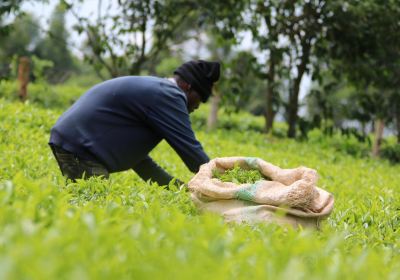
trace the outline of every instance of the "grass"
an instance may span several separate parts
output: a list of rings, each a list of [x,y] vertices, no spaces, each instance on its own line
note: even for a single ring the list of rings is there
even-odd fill
[[[338,151],[331,139],[327,139],[317,132],[312,132],[309,142],[298,142],[283,138],[267,137],[256,130],[232,127],[206,133],[195,122],[196,134],[211,158],[229,156],[256,156],[284,168],[291,168],[302,165],[317,169],[320,175],[319,186],[335,195],[335,209],[320,231],[286,228],[265,224],[249,225],[225,224],[219,216],[199,213],[184,190],[167,191],[155,185],[150,185],[142,181],[131,171],[112,174],[109,181],[94,179],[66,185],[47,144],[50,128],[64,109],[60,107],[50,108],[0,99],[0,279],[211,279],[400,279],[400,179],[400,166],[360,157],[354,157]],[[163,141],[150,155],[171,173],[186,181],[193,176],[170,147]],[[241,114],[242,126],[247,122],[257,127],[259,120]],[[192,117],[196,121],[203,120],[207,109],[202,109]],[[345,140],[337,138],[335,144]]]

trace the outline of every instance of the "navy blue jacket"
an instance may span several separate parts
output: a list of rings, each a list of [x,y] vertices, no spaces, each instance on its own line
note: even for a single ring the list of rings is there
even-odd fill
[[[197,172],[200,165],[209,161],[201,145],[196,139],[190,122],[186,95],[178,86],[171,81],[164,78],[131,76],[127,76],[109,80],[94,86],[82,96],[60,117],[55,125],[51,130],[50,144],[56,145],[85,159],[95,159],[104,164],[110,172],[116,172],[133,168],[144,180],[151,179],[163,184],[167,183],[172,177],[154,163],[148,154],[162,139],[166,140],[178,154],[191,172]]]

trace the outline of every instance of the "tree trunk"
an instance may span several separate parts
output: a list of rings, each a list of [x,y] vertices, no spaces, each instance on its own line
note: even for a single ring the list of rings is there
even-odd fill
[[[27,98],[27,87],[29,82],[30,66],[30,61],[28,57],[22,57],[19,59],[18,74],[18,79],[20,86],[19,93],[19,97],[21,101],[25,101]]]
[[[275,114],[276,113],[272,110],[268,111],[266,111],[264,112],[265,124],[265,133],[269,133],[272,132],[274,120]]]
[[[385,125],[383,120],[382,119],[378,119],[375,121],[375,125],[374,140],[372,150],[372,156],[375,158],[379,157],[380,149],[383,136],[384,126]]]
[[[288,110],[288,124],[289,126],[287,136],[290,138],[295,138],[296,136],[297,117],[298,107],[298,90],[295,88],[300,87],[296,84],[300,84],[298,82],[298,76],[295,80],[293,88],[290,93],[289,99]]]
[[[273,109],[274,90],[275,80],[275,64],[274,57],[271,53],[269,72],[267,76],[268,84],[266,95],[266,110],[264,115],[265,119],[265,132],[268,133],[272,130],[273,126],[274,117],[275,115]]]
[[[375,122],[372,120],[370,123],[370,134],[373,134],[375,130]]]
[[[397,109],[396,116],[396,120],[397,136],[397,143],[400,144],[400,110],[398,107]]]
[[[220,93],[218,91],[214,90],[215,94],[211,97],[211,107],[207,122],[207,131],[210,131],[216,128],[218,120],[218,111],[220,102],[222,97]]]
[[[297,70],[298,74],[295,80],[294,79],[293,89],[290,93],[289,99],[288,110],[288,124],[289,126],[287,136],[290,138],[296,138],[296,130],[298,115],[297,117],[298,109],[298,99],[301,81],[306,69],[309,60],[310,50],[311,46],[309,41],[302,44],[302,51],[303,53],[301,59],[301,63],[298,65]]]
[[[366,124],[363,120],[361,123],[360,121],[362,134],[364,137],[367,137],[366,126]]]

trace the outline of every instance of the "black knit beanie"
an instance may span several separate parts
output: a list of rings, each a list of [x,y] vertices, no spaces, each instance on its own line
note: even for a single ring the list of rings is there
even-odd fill
[[[192,85],[192,86],[201,96],[202,102],[206,102],[212,93],[212,87],[214,82],[218,81],[220,74],[220,62],[209,62],[202,60],[193,60],[183,64],[174,71],[174,73],[180,76],[183,80]]]

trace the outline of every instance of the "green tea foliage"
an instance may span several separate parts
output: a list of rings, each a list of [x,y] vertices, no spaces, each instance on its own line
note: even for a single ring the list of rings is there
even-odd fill
[[[234,168],[222,172],[216,169],[213,170],[213,177],[218,179],[224,182],[232,182],[236,184],[252,184],[260,180],[264,180],[268,179],[266,178],[261,174],[259,170],[254,169],[248,170],[242,168],[238,165],[235,165]]]
[[[32,103],[40,107],[58,109],[63,109],[68,107],[80,97],[87,89],[76,85],[63,85],[51,86],[46,83],[42,82],[40,83],[32,83],[28,84],[28,102]],[[10,81],[0,80],[0,98],[10,101],[18,101],[18,93],[19,89],[17,81]]]
[[[400,279],[400,166],[366,158],[353,157],[337,151],[329,139],[311,135],[308,143],[266,136],[253,130],[233,129],[228,131],[219,129],[209,134],[197,129],[196,134],[211,158],[242,155],[262,158],[283,168],[291,168],[302,165],[317,169],[320,175],[319,186],[335,195],[335,209],[329,218],[322,222],[322,231],[286,228],[271,224],[225,224],[221,217],[211,214],[200,214],[191,200],[188,192],[181,190],[168,191],[156,185],[143,182],[132,170],[111,175],[110,180],[92,179],[71,184],[66,183],[47,144],[51,127],[66,107],[47,107],[37,103],[20,103],[0,98],[0,279],[326,279]],[[187,182],[193,176],[166,142],[162,142],[150,155],[170,173]],[[196,112],[198,118],[205,118],[203,109]],[[248,120],[258,124],[259,119]],[[242,114],[242,119],[251,117]]]

